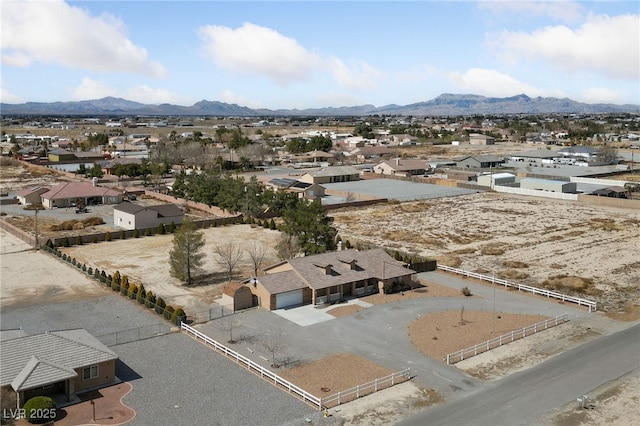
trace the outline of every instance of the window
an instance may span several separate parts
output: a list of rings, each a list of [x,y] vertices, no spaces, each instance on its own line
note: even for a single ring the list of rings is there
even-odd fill
[[[83,369],[83,380],[87,380],[92,379],[98,377],[99,372],[98,365],[92,365],[94,366],[87,367]]]

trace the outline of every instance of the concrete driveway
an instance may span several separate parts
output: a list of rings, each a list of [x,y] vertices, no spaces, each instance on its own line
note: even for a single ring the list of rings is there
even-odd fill
[[[355,298],[347,300],[345,303],[327,306],[316,306],[308,304],[289,308],[280,309],[272,311],[273,313],[294,323],[302,327],[313,325],[337,318],[327,312],[332,309],[343,306],[356,305],[366,308],[374,305]]]

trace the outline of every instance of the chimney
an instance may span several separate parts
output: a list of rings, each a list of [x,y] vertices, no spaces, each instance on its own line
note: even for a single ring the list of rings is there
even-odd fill
[[[92,180],[92,184],[95,188],[97,185],[98,179],[97,177],[93,177]]]
[[[343,251],[344,249],[344,244],[342,240],[341,240],[338,242],[337,251]]]
[[[397,158],[396,161],[396,165],[400,165],[400,158]]]

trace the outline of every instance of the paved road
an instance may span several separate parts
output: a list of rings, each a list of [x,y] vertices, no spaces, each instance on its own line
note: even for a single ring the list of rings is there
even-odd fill
[[[602,337],[551,359],[533,368],[506,378],[477,390],[468,396],[428,411],[399,423],[404,426],[415,425],[522,425],[539,424],[535,419],[557,407],[573,402],[578,397],[611,380],[616,379],[630,372],[640,369],[640,323],[632,327],[614,334]]]

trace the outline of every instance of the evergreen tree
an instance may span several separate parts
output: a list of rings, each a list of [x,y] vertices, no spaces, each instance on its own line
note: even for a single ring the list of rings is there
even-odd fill
[[[332,225],[333,221],[332,217],[327,216],[326,211],[318,199],[311,202],[303,200],[297,203],[296,207],[285,210],[282,217],[283,221],[282,230],[290,236],[295,237],[299,248],[307,255],[315,254],[333,250],[336,248],[335,238],[337,234],[337,230]]]
[[[173,242],[173,248],[170,252],[170,272],[172,276],[190,285],[192,281],[192,275],[198,268],[202,266],[204,259],[204,255],[201,251],[205,244],[204,235],[202,231],[198,231],[195,223],[186,218],[174,235]]]

